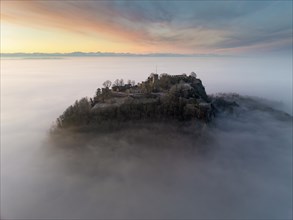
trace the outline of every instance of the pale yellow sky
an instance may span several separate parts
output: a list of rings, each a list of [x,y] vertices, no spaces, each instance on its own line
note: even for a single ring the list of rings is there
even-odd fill
[[[47,53],[62,52],[82,51],[86,52],[99,51],[122,52],[127,50],[132,49],[133,45],[119,42],[110,41],[104,38],[96,36],[90,36],[79,33],[71,32],[53,28],[38,28],[22,25],[16,24],[12,24],[8,22],[3,22],[1,25],[1,51],[4,53],[25,52],[29,53],[34,52],[43,52]]]

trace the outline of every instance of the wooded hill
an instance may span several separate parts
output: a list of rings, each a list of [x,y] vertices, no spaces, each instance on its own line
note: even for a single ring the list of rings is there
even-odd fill
[[[230,103],[224,100],[213,99],[207,95],[201,80],[197,78],[196,74],[192,72],[188,77],[186,74],[178,75],[161,74],[159,77],[157,74],[152,74],[143,82],[136,84],[130,80],[125,85],[123,80],[115,80],[111,89],[112,82],[108,80],[104,82],[104,88],[98,88],[94,97],[90,98],[83,98],[77,101],[66,109],[62,115],[56,120],[56,129],[65,129],[69,128],[76,129],[104,129],[118,126],[126,122],[167,122],[176,121],[181,122],[193,120],[201,121],[206,123],[210,122],[219,110],[225,108],[231,108],[238,105],[235,103]]]

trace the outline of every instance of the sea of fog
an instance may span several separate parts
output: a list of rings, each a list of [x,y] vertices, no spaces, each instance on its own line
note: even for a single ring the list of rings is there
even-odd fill
[[[149,74],[156,71],[160,73],[177,74],[195,72],[202,81],[208,94],[233,92],[260,98],[274,108],[292,114],[292,62],[290,58],[238,57],[185,57],[177,58],[161,57],[99,57],[95,58],[33,59],[1,59],[1,218],[6,219],[82,219],[86,218],[99,219],[111,218],[122,219],[137,218],[195,219],[292,219],[292,120],[283,120],[265,111],[255,111],[216,119],[211,127],[206,127],[203,135],[197,138],[182,135],[173,130],[157,133],[145,128],[95,136],[73,136],[71,141],[76,145],[83,145],[88,150],[78,152],[67,149],[57,149],[48,139],[48,132],[55,119],[75,100],[85,96],[91,97],[105,80],[130,79],[139,82],[146,79]],[[204,149],[194,153],[185,153],[184,149]],[[181,146],[180,154],[175,150],[177,146]]]

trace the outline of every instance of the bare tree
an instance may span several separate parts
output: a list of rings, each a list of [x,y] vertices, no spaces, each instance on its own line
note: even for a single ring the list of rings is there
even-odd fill
[[[101,89],[99,87],[96,92],[96,96],[99,97],[102,93],[101,94]]]
[[[124,86],[124,81],[125,80],[121,79],[119,81],[119,86]]]
[[[110,80],[106,80],[103,84],[103,85],[105,88],[109,88],[111,86],[112,82]]]
[[[113,84],[113,86],[119,86],[119,79],[116,79]]]
[[[195,72],[191,72],[190,76],[194,77],[195,79],[197,76],[197,74]]]
[[[133,80],[127,80],[127,84],[133,86],[135,86],[135,81]]]

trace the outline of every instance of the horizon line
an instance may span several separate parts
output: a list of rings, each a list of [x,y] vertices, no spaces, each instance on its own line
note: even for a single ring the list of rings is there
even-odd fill
[[[120,53],[114,52],[86,52],[77,51],[73,52],[68,52],[64,53],[60,52],[47,53],[41,52],[28,52],[30,53],[24,52],[2,53],[0,53],[1,57],[24,57],[28,56],[31,57],[35,56],[38,57],[42,56],[59,57],[89,57],[110,56],[118,56],[145,57],[223,57],[232,56],[234,55],[218,54],[192,54],[170,53],[136,53],[124,52]]]

